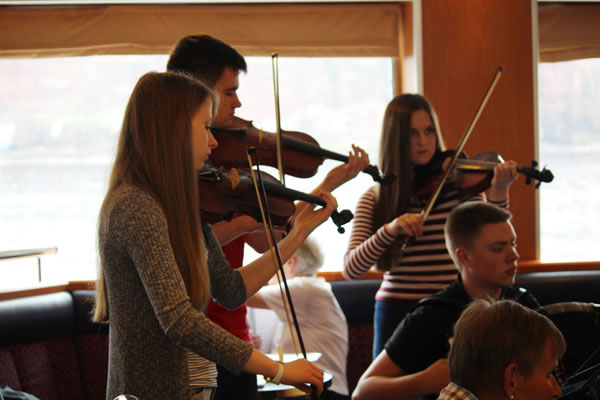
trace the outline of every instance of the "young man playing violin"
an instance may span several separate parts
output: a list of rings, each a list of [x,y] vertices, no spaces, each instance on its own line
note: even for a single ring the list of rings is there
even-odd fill
[[[469,303],[475,299],[485,299],[489,300],[510,299],[532,309],[539,307],[537,300],[524,289],[513,286],[517,270],[516,234],[510,221],[511,213],[490,203],[474,201],[461,204],[452,210],[445,224],[444,234],[447,247],[459,273],[456,280],[438,293],[422,300],[414,306],[399,324],[383,350],[362,375],[352,396],[353,400],[380,398],[409,399],[436,399],[439,393],[450,381],[447,355],[453,335],[453,326]]]
[[[204,81],[214,88],[219,98],[219,106],[211,126],[215,128],[231,128],[236,109],[242,106],[237,94],[240,71],[246,72],[247,66],[243,56],[230,46],[225,43],[207,35],[189,35],[179,40],[173,49],[167,64],[167,70],[187,73]],[[246,243],[259,253],[267,251],[269,247],[265,237],[263,225],[249,216],[239,215],[229,222],[223,222],[213,225],[213,229],[232,268],[239,268],[243,263],[244,247]],[[243,373],[238,376],[218,366],[218,384],[215,399],[257,399],[256,375]],[[210,300],[206,312],[208,317],[213,321],[240,338],[252,343],[253,339],[246,318],[246,305],[242,306],[233,311],[229,311]],[[360,148],[353,146],[348,162],[333,169],[314,192],[321,190],[331,191],[354,177],[369,165],[368,155]],[[192,372],[200,368],[191,367],[190,379],[199,378],[203,385],[207,384],[201,372]],[[209,385],[215,385],[213,377]]]

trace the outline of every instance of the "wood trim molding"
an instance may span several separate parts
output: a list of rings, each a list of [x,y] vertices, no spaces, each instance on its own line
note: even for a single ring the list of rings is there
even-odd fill
[[[544,263],[537,260],[527,260],[518,262],[518,273],[521,274],[527,273],[548,272],[575,271],[581,271],[600,270],[600,261],[582,262],[556,262]],[[345,280],[341,272],[337,271],[325,271],[317,273],[318,276],[323,277],[328,281],[338,281]],[[372,269],[359,279],[382,279],[383,273]]]
[[[45,285],[38,285],[30,287],[19,289],[12,289],[8,291],[0,292],[0,301],[40,295],[46,294],[55,293],[68,290],[68,283],[61,283],[63,284]]]
[[[59,283],[48,285],[39,285],[23,288],[17,288],[6,291],[0,291],[0,301],[33,296],[55,293],[63,291],[88,290],[93,290],[95,286],[95,281],[72,281],[67,283]]]
[[[477,108],[498,66],[503,66],[503,75],[473,131],[465,150],[470,156],[487,151],[498,151],[506,160],[514,160],[521,165],[529,165],[532,160],[537,159],[535,144],[536,135],[534,85],[534,57],[532,47],[532,2],[520,0],[486,0],[485,6],[466,0],[422,1],[423,69],[423,92],[437,111],[446,144],[450,149],[455,147]],[[524,259],[531,260],[539,259],[539,232],[538,195],[532,186],[526,186],[522,176],[510,187],[510,210],[513,215],[513,224],[519,236],[519,252]]]
[[[324,271],[319,273],[318,271],[317,276],[325,278],[328,281],[341,281],[345,280],[345,279],[340,271]],[[384,273],[379,272],[374,269],[371,269],[364,275],[360,278],[361,280],[378,279],[382,279]]]
[[[41,285],[1,292],[0,293],[0,301],[66,291],[85,290],[93,290],[95,286],[95,281],[69,281],[71,282],[51,285]],[[584,262],[565,262],[544,263],[534,260],[519,261],[519,274],[528,273],[547,272],[600,270],[600,261]],[[317,276],[323,277],[328,281],[343,281],[345,279],[340,271],[324,271],[317,273]],[[372,269],[359,279],[367,280],[370,279],[382,279],[383,273]]]
[[[518,269],[520,273],[548,272],[575,271],[579,271],[600,270],[600,261],[582,262],[556,262],[544,263],[534,260],[527,260],[525,261],[520,261]]]

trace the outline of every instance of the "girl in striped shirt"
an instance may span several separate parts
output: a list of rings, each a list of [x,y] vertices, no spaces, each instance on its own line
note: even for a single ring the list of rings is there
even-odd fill
[[[516,163],[512,161],[497,164],[488,195],[483,192],[469,195],[462,193],[456,180],[451,176],[445,184],[426,221],[420,213],[428,198],[422,199],[417,194],[436,173],[437,160],[445,148],[434,109],[423,96],[416,94],[404,94],[396,97],[388,105],[385,112],[379,154],[379,166],[383,173],[396,175],[392,183],[371,187],[362,195],[356,208],[350,241],[344,259],[344,278],[349,279],[358,279],[374,265],[385,274],[375,299],[373,358],[378,355],[407,310],[417,301],[439,291],[456,278],[457,271],[445,246],[443,230],[447,215],[457,204],[472,200],[488,201],[502,207],[508,207],[508,188],[517,177]],[[414,236],[404,252],[400,255],[400,240],[405,235]]]

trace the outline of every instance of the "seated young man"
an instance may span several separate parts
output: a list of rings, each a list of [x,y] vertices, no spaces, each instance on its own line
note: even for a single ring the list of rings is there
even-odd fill
[[[453,333],[453,326],[467,305],[475,299],[486,299],[492,301],[500,299],[510,299],[532,309],[539,307],[537,300],[523,289],[513,286],[517,270],[516,233],[510,221],[511,215],[508,211],[486,202],[467,202],[453,209],[448,218],[445,227],[445,238],[448,249],[459,271],[458,278],[444,289],[431,297],[421,300],[403,319],[381,353],[372,363],[361,377],[353,394],[352,399],[392,398],[397,399],[436,399],[440,391],[450,382],[447,358]]]
[[[331,286],[325,279],[315,275],[323,263],[323,255],[316,242],[309,238],[296,251],[284,265],[284,270],[298,320],[301,327],[301,333],[307,352],[319,352],[321,356],[315,364],[331,373],[333,378],[331,387],[320,395],[321,400],[337,400],[348,399],[348,388],[346,374],[346,362],[348,350],[348,330],[345,316],[332,291]],[[280,320],[275,330],[273,344],[271,351],[277,353],[277,345],[286,353],[294,353],[295,349],[288,325],[286,314],[282,301],[278,285],[270,285],[262,288],[246,302],[251,307],[272,309]]]

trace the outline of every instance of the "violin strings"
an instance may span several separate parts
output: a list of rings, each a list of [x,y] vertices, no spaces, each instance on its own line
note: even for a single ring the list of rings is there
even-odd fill
[[[486,167],[494,167],[499,163],[497,162],[481,160],[465,159],[460,159],[456,162],[460,167],[464,166],[469,167],[475,167],[479,166]],[[475,169],[477,168],[472,168]]]

